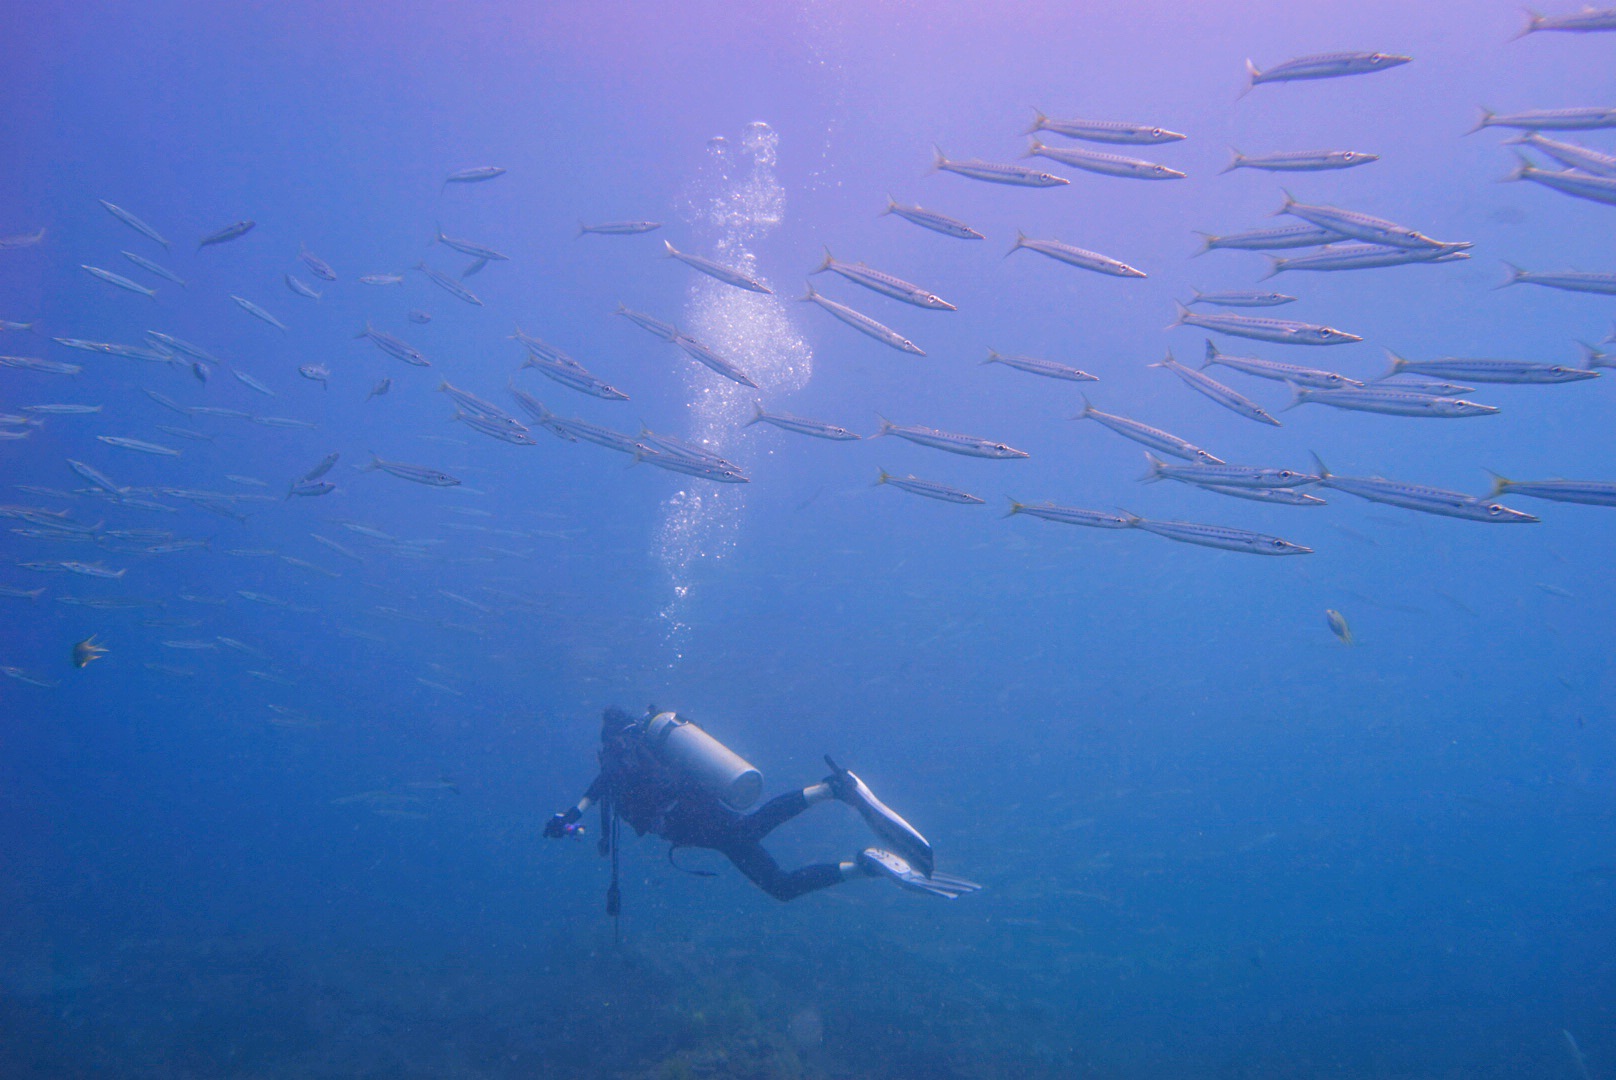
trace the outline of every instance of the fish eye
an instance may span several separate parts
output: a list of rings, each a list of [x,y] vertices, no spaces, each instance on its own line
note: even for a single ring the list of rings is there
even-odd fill
[[[1492,504],[1488,506],[1488,512],[1490,516],[1497,517],[1503,512],[1504,508],[1498,504]]]
[[[1157,128],[1153,128],[1149,131],[1152,136],[1159,137],[1164,134],[1163,129]]]
[[[1277,549],[1282,549],[1288,546],[1286,541],[1276,538],[1271,541],[1272,546]]]
[[[1291,479],[1298,475],[1289,470],[1280,470],[1278,474],[1281,479]]]

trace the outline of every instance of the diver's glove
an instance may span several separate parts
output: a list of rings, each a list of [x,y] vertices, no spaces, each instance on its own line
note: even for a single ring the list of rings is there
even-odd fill
[[[574,819],[569,819],[568,813],[555,813],[547,822],[544,829],[544,836],[551,839],[564,838],[569,835],[568,827]]]

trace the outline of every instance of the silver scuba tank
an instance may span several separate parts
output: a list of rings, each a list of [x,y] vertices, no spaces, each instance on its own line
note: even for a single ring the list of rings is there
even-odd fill
[[[662,712],[653,717],[646,725],[646,742],[653,754],[671,768],[687,777],[733,810],[744,811],[760,797],[763,783],[761,772],[692,722],[679,718],[674,712]]]

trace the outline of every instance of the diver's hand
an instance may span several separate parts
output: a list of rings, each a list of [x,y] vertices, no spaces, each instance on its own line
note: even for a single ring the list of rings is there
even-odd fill
[[[567,827],[569,823],[566,813],[555,813],[547,822],[544,829],[544,836],[551,839],[564,838],[568,835]]]

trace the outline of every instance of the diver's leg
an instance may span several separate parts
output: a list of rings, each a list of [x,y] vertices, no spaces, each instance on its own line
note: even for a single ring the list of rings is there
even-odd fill
[[[826,801],[834,797],[829,784],[820,783],[798,791],[786,793],[776,797],[743,819],[743,825],[747,836],[754,841],[759,840],[777,827],[801,813],[814,803]]]
[[[836,864],[812,864],[787,873],[782,871],[772,856],[756,841],[737,839],[718,848],[747,878],[770,895],[781,901],[788,901],[807,893],[839,884],[850,876],[857,876],[861,873],[852,863]]]

